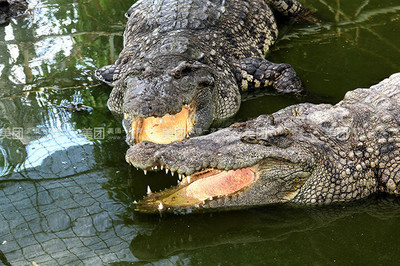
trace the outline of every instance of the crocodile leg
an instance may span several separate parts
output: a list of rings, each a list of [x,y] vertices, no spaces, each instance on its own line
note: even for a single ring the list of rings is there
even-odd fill
[[[295,17],[300,16],[300,17],[308,13],[308,10],[303,7],[298,1],[294,0],[265,0],[269,6],[270,6],[276,10],[280,13],[286,16],[291,16]]]
[[[241,60],[240,66],[238,71],[236,71],[236,78],[242,91],[247,91],[247,89],[271,86],[275,88],[278,91],[284,93],[298,93],[303,90],[301,82],[293,68],[288,64],[280,64],[274,63],[262,58],[252,57]]]

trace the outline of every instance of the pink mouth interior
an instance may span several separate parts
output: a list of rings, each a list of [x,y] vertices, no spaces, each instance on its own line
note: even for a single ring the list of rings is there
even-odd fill
[[[254,181],[254,173],[250,169],[246,168],[246,169],[223,171],[211,177],[207,178],[203,178],[195,181],[189,185],[186,189],[186,194],[188,197],[200,199],[206,199],[210,197],[224,195],[228,195],[233,193],[245,187]]]
[[[173,193],[164,198],[158,200],[158,204],[161,203],[168,206],[186,206],[200,204],[204,201],[214,197],[230,195],[248,186],[256,180],[256,173],[249,168],[225,171],[216,170],[206,171],[195,174],[187,178],[186,180],[182,181],[182,187],[178,189]],[[189,178],[193,181],[188,183]]]

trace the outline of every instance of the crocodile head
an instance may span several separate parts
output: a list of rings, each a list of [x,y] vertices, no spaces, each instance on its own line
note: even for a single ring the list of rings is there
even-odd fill
[[[166,145],[143,142],[130,148],[127,153],[126,160],[134,166],[145,170],[164,169],[178,173],[180,181],[177,186],[166,190],[148,195],[145,199],[138,202],[137,209],[143,212],[156,212],[160,210],[174,212],[196,211],[201,209],[230,208],[240,208],[291,201],[299,195],[305,184],[318,180],[317,176],[319,171],[316,163],[317,159],[313,152],[312,143],[308,145],[295,141],[291,131],[282,126],[274,125],[269,116],[263,116],[255,120],[241,124],[237,124],[206,136],[192,138],[181,142],[176,142]]]
[[[136,62],[126,75],[115,82],[113,91],[110,96],[108,104],[110,109],[119,113],[123,113],[123,124],[127,134],[127,142],[132,144],[147,140],[158,143],[169,143],[177,140],[181,140],[189,136],[199,135],[204,130],[208,129],[212,122],[219,118],[223,118],[224,114],[217,114],[218,106],[224,105],[223,99],[219,101],[216,91],[220,88],[237,88],[231,77],[225,77],[226,73],[218,73],[207,65],[193,59],[178,55],[163,55]],[[237,100],[232,113],[236,112],[240,103],[240,95],[238,94]],[[224,108],[229,112],[230,108]]]

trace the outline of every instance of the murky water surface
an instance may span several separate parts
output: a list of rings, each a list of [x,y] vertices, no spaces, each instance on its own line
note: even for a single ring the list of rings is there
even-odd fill
[[[350,204],[320,208],[297,208],[285,206],[276,206],[237,212],[165,217],[141,215],[133,212],[133,201],[143,198],[148,184],[155,191],[177,183],[174,177],[152,172],[146,176],[128,166],[124,161],[124,154],[127,147],[120,122],[107,110],[106,103],[110,89],[93,78],[94,69],[114,62],[122,48],[122,34],[125,22],[124,13],[133,2],[122,0],[50,0],[44,1],[32,0],[28,14],[0,27],[0,262],[26,266],[34,261],[40,265],[148,262],[183,264],[341,264],[395,264],[399,259],[399,246],[400,205],[398,200],[381,196]],[[400,70],[400,3],[396,0],[303,0],[307,7],[313,8],[321,21],[319,25],[281,24],[281,32],[285,32],[269,57],[270,61],[291,63],[303,80],[308,91],[307,98],[299,99],[289,96],[267,95],[246,100],[234,120],[241,121],[303,101],[334,103],[339,102],[347,91],[360,87],[367,87]]]

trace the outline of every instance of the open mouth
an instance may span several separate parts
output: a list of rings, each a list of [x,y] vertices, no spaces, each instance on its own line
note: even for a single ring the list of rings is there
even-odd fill
[[[182,140],[189,136],[190,132],[193,130],[195,121],[195,109],[192,104],[183,106],[181,112],[174,115],[167,114],[161,117],[149,117],[145,118],[141,117],[132,117],[125,113],[125,120],[131,120],[130,126],[128,129],[131,139],[133,139],[135,144],[144,141],[149,141],[161,144],[168,144],[172,142]]]
[[[256,166],[233,170],[224,170],[208,169],[191,175],[186,177],[179,176],[180,182],[175,187],[159,192],[153,193],[148,189],[148,195],[142,200],[138,202],[136,209],[141,212],[176,211],[194,207],[199,208],[217,199],[221,198],[221,200],[238,195],[258,179]]]

